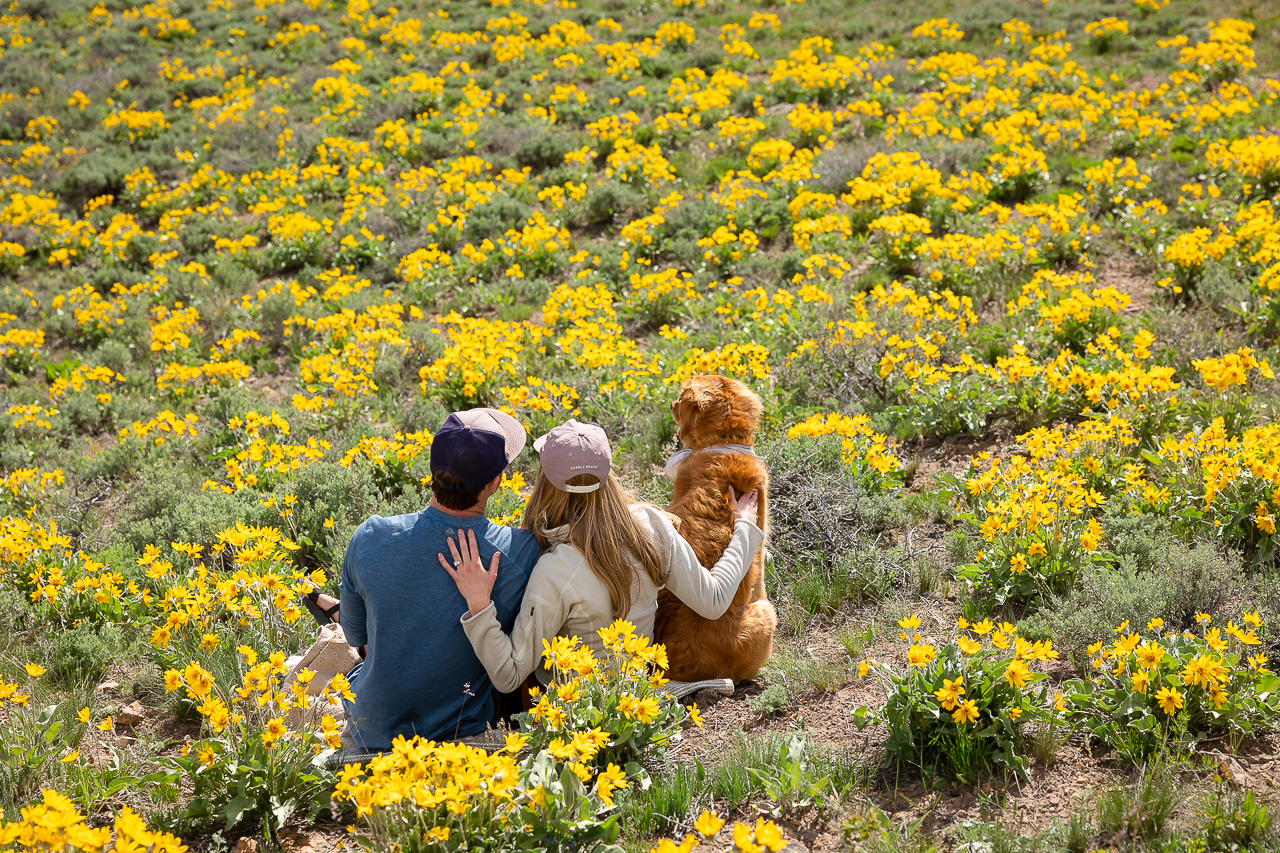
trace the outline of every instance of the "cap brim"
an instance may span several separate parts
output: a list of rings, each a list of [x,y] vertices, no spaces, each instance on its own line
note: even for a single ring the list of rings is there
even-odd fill
[[[543,450],[549,437],[549,433],[540,437],[534,441],[533,446],[534,451],[540,454]]]
[[[504,437],[504,447],[508,464],[514,461],[523,449],[527,441],[527,434],[523,426],[512,416],[497,409],[485,407],[454,413],[465,423],[474,427],[499,431]]]

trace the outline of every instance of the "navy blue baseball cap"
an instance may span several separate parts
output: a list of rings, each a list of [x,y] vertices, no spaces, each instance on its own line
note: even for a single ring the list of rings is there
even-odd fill
[[[443,470],[455,476],[462,484],[460,491],[478,491],[502,473],[522,450],[526,442],[526,432],[516,419],[494,408],[477,408],[450,414],[441,428],[434,434],[431,445],[430,466],[433,472]]]

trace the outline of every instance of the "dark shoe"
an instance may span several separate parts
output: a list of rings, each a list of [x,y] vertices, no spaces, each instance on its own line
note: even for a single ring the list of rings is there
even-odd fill
[[[302,596],[302,601],[307,610],[320,625],[324,626],[335,622],[334,616],[340,609],[340,602],[327,610],[321,607],[318,601],[321,590],[313,589],[312,591]]]

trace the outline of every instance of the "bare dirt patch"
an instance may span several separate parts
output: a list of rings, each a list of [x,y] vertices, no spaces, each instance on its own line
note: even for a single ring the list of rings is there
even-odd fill
[[[1130,252],[1119,249],[1104,256],[1096,277],[1098,286],[1103,287],[1109,286],[1129,296],[1131,300],[1130,305],[1121,313],[1125,316],[1136,316],[1150,310],[1154,305],[1160,292],[1151,275],[1141,271],[1138,261]]]
[[[977,436],[962,434],[953,435],[938,443],[920,446],[909,453],[920,461],[907,484],[914,492],[934,487],[934,475],[945,472],[959,477],[967,471],[973,458],[980,453],[996,451],[1008,439],[994,433]]]

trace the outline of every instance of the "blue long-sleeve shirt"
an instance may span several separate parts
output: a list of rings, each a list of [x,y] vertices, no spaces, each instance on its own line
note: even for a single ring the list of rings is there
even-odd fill
[[[438,562],[437,553],[450,557],[445,537],[474,530],[484,566],[488,567],[495,551],[502,553],[492,598],[504,630],[510,631],[540,549],[533,532],[496,525],[482,517],[463,519],[430,507],[419,512],[391,517],[373,516],[358,527],[348,545],[342,569],[340,622],[350,646],[368,645],[367,655],[352,685],[356,698],[350,713],[356,742],[369,750],[388,749],[396,735],[418,735],[439,741],[482,733],[494,714],[493,687],[458,619],[468,608],[453,579]]]

